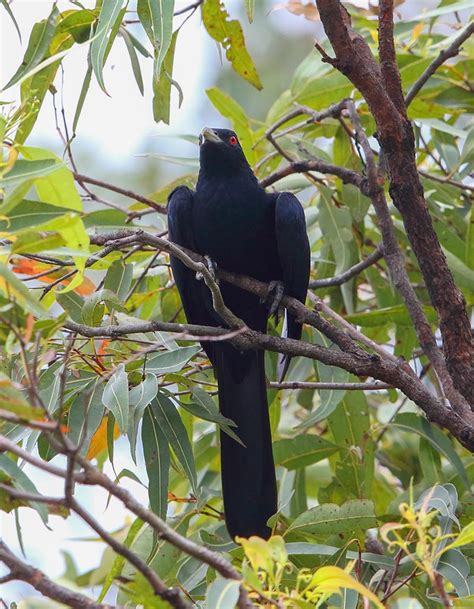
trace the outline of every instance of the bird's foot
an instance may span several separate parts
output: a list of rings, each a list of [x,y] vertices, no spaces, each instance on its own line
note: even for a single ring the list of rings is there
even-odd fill
[[[217,264],[211,257],[206,255],[204,257],[206,261],[206,265],[208,270],[211,275],[212,278],[218,285],[219,281],[216,274],[217,268]],[[196,273],[196,278],[197,280],[201,280],[203,279],[203,275],[200,271]]]
[[[279,311],[281,303],[284,293],[284,285],[282,281],[274,280],[269,283],[269,285],[266,298],[265,303],[269,309],[269,317],[274,316],[276,322],[278,322],[279,316]]]

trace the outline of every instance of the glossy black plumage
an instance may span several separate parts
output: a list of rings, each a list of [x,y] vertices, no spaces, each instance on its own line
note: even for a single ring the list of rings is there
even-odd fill
[[[286,293],[304,302],[309,278],[310,254],[303,210],[298,200],[291,193],[267,193],[260,187],[247,162],[233,131],[217,129],[204,129],[201,136],[200,155],[200,171],[195,193],[186,187],[178,187],[169,197],[168,218],[170,239],[175,242],[212,259],[219,267],[267,282],[278,280],[283,282]],[[226,522],[230,535],[268,537],[270,531],[265,522],[277,509],[277,496],[266,391],[264,353],[255,351],[240,352],[227,342],[208,342],[202,344],[214,367],[219,387],[219,401],[221,412],[237,424],[237,432],[245,448],[225,434],[221,434],[222,481]],[[224,325],[213,309],[208,289],[203,282],[196,279],[195,274],[176,259],[172,258],[172,268],[189,323],[208,325]],[[227,306],[251,328],[265,333],[269,309],[257,297],[234,286],[222,283],[220,287]],[[287,335],[292,338],[301,338],[301,326],[290,315],[287,320]]]

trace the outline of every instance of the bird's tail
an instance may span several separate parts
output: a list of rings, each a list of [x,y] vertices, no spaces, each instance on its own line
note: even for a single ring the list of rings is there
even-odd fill
[[[216,343],[215,364],[219,388],[219,400],[221,413],[235,422],[237,426],[236,432],[245,447],[224,433],[221,433],[221,460],[224,507],[227,528],[231,537],[239,536],[247,538],[253,534],[267,539],[271,533],[266,521],[277,511],[277,493],[266,388],[263,351],[248,351],[241,354],[229,344]]]

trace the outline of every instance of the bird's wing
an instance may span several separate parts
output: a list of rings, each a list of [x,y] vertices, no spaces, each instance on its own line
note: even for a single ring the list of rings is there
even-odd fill
[[[275,230],[280,263],[282,270],[285,293],[296,298],[301,302],[305,302],[309,279],[310,265],[310,247],[307,235],[304,211],[298,199],[292,193],[284,192],[277,196],[275,204]],[[301,337],[302,326],[289,314],[286,322],[288,329],[287,333],[288,337],[297,339]]]
[[[207,287],[203,285],[204,281],[197,281],[195,272],[187,267],[175,257],[171,255],[171,265],[175,281],[179,291],[186,317],[189,323],[201,325],[216,325],[211,312],[212,308]],[[168,220],[169,240],[190,250],[196,251],[192,220],[192,209],[194,197],[194,192],[184,186],[178,186],[168,197]],[[212,343],[203,341],[202,345],[208,355],[212,360]]]

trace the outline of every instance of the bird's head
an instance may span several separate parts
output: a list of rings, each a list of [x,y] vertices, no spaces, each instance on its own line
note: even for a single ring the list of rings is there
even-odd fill
[[[251,171],[240,144],[236,133],[230,130],[205,127],[202,130],[199,137],[200,155],[200,162],[201,170],[207,175],[230,175],[244,170]]]

